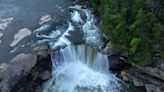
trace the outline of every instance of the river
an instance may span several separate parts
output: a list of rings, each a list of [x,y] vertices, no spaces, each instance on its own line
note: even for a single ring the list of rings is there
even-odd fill
[[[1,42],[0,43],[0,62],[7,62],[17,54],[20,53],[29,47],[31,46],[26,46],[26,48],[21,48],[22,45],[26,45],[28,43],[34,43],[36,38],[35,39],[35,34],[33,34],[27,37],[20,41],[20,43],[13,47],[10,46],[10,45],[14,39],[14,35],[21,29],[23,28],[27,28],[31,30],[32,31],[40,27],[39,22],[40,18],[45,15],[50,15],[56,18],[56,23],[58,23],[66,20],[67,15],[66,11],[62,11],[65,10],[68,6],[72,5],[72,2],[68,0],[0,0],[0,20],[2,20],[8,18],[13,18],[13,20],[11,24],[4,30],[1,30],[0,28],[0,33],[4,34],[2,35],[4,36],[0,37]],[[15,53],[10,53],[13,52]]]
[[[9,62],[11,58],[15,56],[16,54],[28,51],[32,46],[38,43],[46,43],[50,45],[51,51],[51,58],[53,66],[52,69],[52,78],[42,85],[45,87],[42,90],[42,92],[136,92],[131,90],[128,90],[128,86],[113,74],[109,70],[109,65],[107,55],[103,54],[100,52],[103,45],[101,30],[96,26],[96,20],[93,15],[91,10],[84,6],[77,5],[73,5],[72,1],[66,0],[6,0],[0,0],[0,20],[7,18],[13,18],[13,22],[4,30],[0,31],[4,35],[0,39],[1,40],[0,47],[1,52],[0,53],[0,62]],[[14,35],[22,28],[28,28],[32,33],[26,37],[17,44],[13,46],[11,44],[14,39]],[[43,23],[39,24],[41,17],[44,16],[53,16],[53,23],[48,24]]]

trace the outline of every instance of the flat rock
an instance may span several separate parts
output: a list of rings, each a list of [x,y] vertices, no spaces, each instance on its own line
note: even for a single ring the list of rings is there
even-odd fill
[[[46,44],[41,44],[33,48],[33,50],[32,50],[35,55],[40,56],[47,57],[49,49],[49,46]]]
[[[8,64],[4,64],[4,63],[0,65],[0,80],[1,78],[0,87],[0,92],[10,92],[11,88],[25,75],[28,74],[28,73],[34,66],[37,62],[37,56],[35,55],[29,54],[25,54],[23,53],[16,56],[16,57],[11,60]]]
[[[14,18],[10,18],[12,17],[0,20],[0,30],[6,30],[6,29],[10,23],[13,23],[11,22],[15,19]]]
[[[38,76],[43,80],[47,80],[51,78],[51,72],[47,70],[48,71],[44,71]]]
[[[112,71],[120,71],[124,69],[125,67],[126,66],[127,66],[125,62],[120,60],[119,57],[121,56],[117,55],[112,55],[108,56],[108,58],[111,72]]]
[[[163,71],[160,69],[153,67],[146,67],[145,70],[146,73],[154,77],[156,77],[163,80],[164,82],[164,71]]]
[[[128,77],[126,72],[125,71],[121,71],[121,74],[123,81],[128,82],[130,80],[129,77]]]
[[[30,30],[26,28],[22,28],[24,29],[20,29],[17,34],[14,35],[14,39],[12,43],[11,42],[10,47],[14,47],[15,46],[23,39],[28,36],[32,34],[31,30]]]
[[[39,22],[40,26],[41,25],[45,23],[47,23],[53,20],[51,16],[52,15],[46,15],[42,16]]]
[[[143,85],[145,84],[141,81],[134,78],[131,80],[133,81],[133,85],[137,87],[145,86]]]
[[[160,88],[154,85],[150,84],[146,84],[145,86],[146,90],[146,92],[161,92]]]

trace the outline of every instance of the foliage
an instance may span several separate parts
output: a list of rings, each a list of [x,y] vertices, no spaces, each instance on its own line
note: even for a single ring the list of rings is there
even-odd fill
[[[130,61],[140,64],[145,65],[149,64],[153,61],[152,56],[157,52],[161,54],[161,58],[163,58],[164,52],[164,36],[162,36],[163,30],[164,32],[164,27],[161,21],[162,17],[164,18],[162,14],[160,13],[163,17],[158,16],[156,12],[159,11],[163,13],[164,15],[164,9],[159,7],[156,11],[153,4],[158,4],[156,3],[160,2],[159,4],[163,1],[161,0],[89,0],[96,12],[97,11],[98,12],[101,19],[102,20],[101,24],[101,28],[105,34],[106,33],[111,34],[107,36],[111,36],[111,40],[112,48],[117,51],[116,52],[120,54],[125,52],[129,52],[130,54]]]

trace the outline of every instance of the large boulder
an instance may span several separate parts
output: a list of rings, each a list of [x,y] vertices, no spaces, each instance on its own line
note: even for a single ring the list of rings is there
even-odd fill
[[[0,92],[10,92],[11,88],[24,76],[32,69],[37,62],[37,56],[35,55],[22,53],[18,55],[14,58],[7,64],[4,63],[0,64]]]
[[[27,76],[25,76],[19,80],[19,82],[15,85],[11,91],[12,92],[41,92],[42,90],[42,84],[46,81],[52,77],[51,72],[52,67],[50,55],[46,56],[48,57],[38,56],[37,64],[35,65]]]
[[[114,72],[123,70],[124,69],[130,65],[124,62],[124,61],[120,59],[120,55],[112,55],[108,56],[109,63],[110,69],[110,70]]]
[[[23,28],[19,30],[18,33],[17,32],[14,36],[14,39],[12,43],[9,45],[12,47],[16,46],[21,40],[28,36],[32,34],[31,30],[30,30],[26,28]]]

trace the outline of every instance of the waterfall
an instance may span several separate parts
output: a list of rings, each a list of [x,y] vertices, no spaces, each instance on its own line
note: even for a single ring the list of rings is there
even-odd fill
[[[70,13],[71,19],[70,23],[69,21],[68,23],[68,27],[65,31],[65,32],[59,34],[59,29],[54,31],[58,31],[56,32],[52,32],[52,34],[48,35],[41,35],[46,38],[57,39],[50,42],[49,43],[52,49],[51,57],[53,66],[52,73],[52,78],[45,83],[44,86],[43,92],[120,92],[119,89],[120,89],[120,85],[117,78],[113,74],[109,72],[109,67],[107,55],[105,55],[99,52],[94,47],[98,48],[102,46],[101,35],[101,33],[97,26],[95,25],[94,18],[90,10],[86,9],[84,9],[80,6],[76,5],[68,8],[74,10]],[[76,27],[80,27],[84,34],[82,39],[86,42],[82,45],[74,45],[73,42],[68,39],[69,36],[71,36],[70,32],[73,32],[78,31],[74,28]],[[85,14],[86,18],[82,17],[82,13]],[[54,35],[59,35],[57,36],[52,36]]]
[[[118,92],[119,83],[117,82],[117,78],[112,74],[108,72],[109,67],[108,64],[107,56],[102,54],[101,53],[96,51],[90,47],[89,47],[85,45],[80,45],[76,46],[69,46],[63,49],[59,52],[56,52],[52,54],[54,55],[53,62],[54,70],[52,74],[53,74],[53,80],[52,78],[49,84],[48,82],[49,86],[42,92]]]

